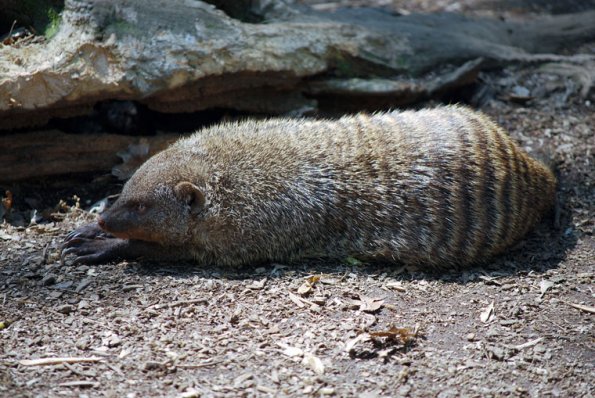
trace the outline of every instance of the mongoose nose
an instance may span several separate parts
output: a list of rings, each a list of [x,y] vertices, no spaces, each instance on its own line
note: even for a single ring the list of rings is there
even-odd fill
[[[105,221],[100,217],[97,222],[99,226],[103,229],[105,228]]]

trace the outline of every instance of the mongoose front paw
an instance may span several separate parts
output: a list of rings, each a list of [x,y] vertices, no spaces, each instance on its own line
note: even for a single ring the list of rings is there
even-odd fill
[[[61,262],[63,263],[66,256],[71,255],[75,256],[73,264],[95,264],[112,260],[118,258],[123,247],[127,245],[126,240],[116,238],[102,230],[97,223],[83,226],[73,231],[66,236],[61,248]]]

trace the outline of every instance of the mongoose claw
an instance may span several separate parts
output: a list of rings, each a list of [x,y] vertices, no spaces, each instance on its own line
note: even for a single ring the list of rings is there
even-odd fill
[[[96,264],[109,261],[118,258],[121,250],[128,242],[124,240],[115,238],[111,238],[89,239],[76,237],[65,243],[61,252],[61,263],[64,264],[64,259],[70,255],[74,256],[73,265],[83,264]]]
[[[68,234],[65,238],[61,248],[61,264],[64,264],[64,259],[70,255],[74,255],[73,264],[95,264],[108,261],[117,257],[120,249],[126,244],[126,240],[118,239],[107,233],[102,230],[97,223],[88,224],[76,229]]]
[[[82,239],[113,238],[110,234],[108,234],[101,229],[97,223],[91,223],[78,228],[74,230],[67,234],[64,240],[63,246],[68,247],[71,242],[78,239]]]

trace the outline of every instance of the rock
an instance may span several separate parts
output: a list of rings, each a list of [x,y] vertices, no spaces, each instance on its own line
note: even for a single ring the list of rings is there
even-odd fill
[[[68,304],[65,304],[60,306],[58,306],[55,311],[63,314],[69,314],[74,311],[74,307],[72,305]]]

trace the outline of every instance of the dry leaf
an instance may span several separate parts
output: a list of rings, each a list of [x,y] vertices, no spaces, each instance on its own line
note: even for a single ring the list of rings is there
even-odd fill
[[[481,312],[480,317],[481,322],[486,323],[491,320],[494,314],[494,302],[493,302]]]
[[[298,288],[297,292],[301,295],[306,295],[312,292],[312,285],[307,281],[306,281]]]
[[[304,283],[298,288],[298,294],[302,295],[306,295],[310,293],[311,293],[312,289],[315,284],[321,280],[321,276],[317,275],[313,275],[309,277],[308,277]]]
[[[309,368],[315,372],[316,374],[321,375],[324,373],[324,366],[321,360],[317,357],[310,353],[305,353],[302,362],[303,365]]]
[[[349,352],[353,350],[357,344],[361,342],[365,342],[370,340],[370,335],[367,333],[362,333],[355,338],[348,341],[345,345],[345,351]]]
[[[540,287],[541,297],[543,297],[548,290],[552,287],[554,286],[554,282],[547,280],[542,280],[539,285]]]
[[[13,205],[13,196],[12,192],[7,190],[5,193],[6,196],[1,200],[2,205],[6,211],[12,210],[11,209]]]
[[[407,328],[397,328],[393,326],[388,330],[384,331],[369,332],[369,335],[373,337],[386,337],[392,339],[399,340],[403,343],[407,343],[415,338],[415,333]]]
[[[370,298],[362,295],[360,295],[360,310],[366,312],[374,312],[378,310],[382,307],[384,303],[383,299],[374,298]]]

